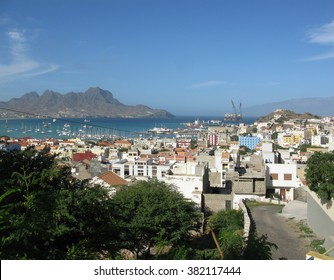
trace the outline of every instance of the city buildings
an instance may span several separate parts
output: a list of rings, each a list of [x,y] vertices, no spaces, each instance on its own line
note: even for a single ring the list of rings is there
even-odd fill
[[[60,140],[54,139],[41,140],[28,138],[14,139],[2,138],[0,145],[0,149],[5,150],[33,148],[56,155],[60,162],[71,165],[73,176],[82,179],[91,179],[96,183],[117,187],[123,184],[128,184],[136,180],[144,180],[157,179],[173,185],[187,199],[195,202],[201,211],[218,211],[224,209],[238,209],[240,201],[247,199],[279,203],[285,203],[303,196],[309,207],[308,224],[321,236],[326,236],[326,246],[334,245],[334,240],[330,233],[334,224],[333,206],[325,209],[314,193],[307,189],[305,174],[308,158],[315,152],[334,151],[334,124],[333,119],[302,121],[298,119],[280,122],[279,111],[272,120],[254,125],[228,126],[215,126],[198,132],[195,138],[193,134],[182,137],[147,139],[143,138],[96,141],[96,144],[79,139]],[[246,146],[248,151],[240,148]]]

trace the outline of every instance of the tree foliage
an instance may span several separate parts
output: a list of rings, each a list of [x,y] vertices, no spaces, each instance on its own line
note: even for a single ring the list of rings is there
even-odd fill
[[[155,246],[177,245],[190,238],[191,231],[196,231],[199,226],[199,212],[196,208],[194,203],[185,200],[183,196],[171,185],[154,180],[148,181],[139,181],[134,185],[125,187],[117,192],[113,198],[114,210],[114,216],[118,223],[120,235],[119,238],[122,247],[127,249],[135,253],[137,257],[145,258],[149,257],[150,249]]]
[[[243,241],[243,231],[242,229],[236,230],[228,229],[230,230],[222,230],[219,235],[219,243],[221,247],[223,254],[224,259],[227,260],[233,260],[242,259],[243,257],[244,242]]]
[[[110,237],[113,227],[111,216],[110,198],[107,189],[89,185],[87,181],[80,181],[73,178],[68,167],[59,167],[54,157],[30,149],[22,152],[15,151],[11,152],[0,151],[0,255],[1,259],[88,259],[101,258],[101,252],[112,253],[113,246]]]
[[[245,155],[252,151],[251,149],[246,146],[242,145],[241,145],[239,150],[240,154],[241,155]]]
[[[272,249],[277,249],[278,247],[277,245],[273,243],[268,241],[268,237],[265,233],[265,235],[260,235],[255,231],[250,234],[250,235],[248,240],[246,249],[244,253],[243,259],[248,260],[271,260],[272,258]]]
[[[239,136],[237,135],[231,135],[230,138],[231,141],[239,141]]]
[[[318,197],[326,201],[330,201],[334,196],[334,152],[328,153],[324,153],[316,152],[308,159],[307,164],[306,173],[305,175],[308,187],[313,191],[317,193]]]
[[[210,228],[215,231],[218,236],[219,243],[222,251],[224,259],[241,259],[244,245],[243,240],[243,231],[244,223],[243,212],[240,210],[221,210],[210,217],[208,223]]]
[[[243,259],[246,260],[268,260],[272,259],[272,249],[277,249],[277,245],[268,241],[267,235],[260,235],[260,237],[256,231],[251,231],[246,243],[243,237],[243,226],[244,228],[243,213],[241,210],[224,210],[216,213],[210,218],[208,222],[211,228],[217,233],[220,246],[223,252],[224,259],[231,260]],[[217,258],[217,253],[213,257]]]
[[[311,144],[304,144],[300,145],[299,149],[300,147],[300,152],[307,152],[307,149],[311,147]]]
[[[238,230],[243,228],[243,212],[240,210],[223,210],[219,211],[209,218],[208,225],[214,230],[218,232],[220,232],[224,230]]]
[[[173,245],[178,246],[191,237],[192,231],[199,228],[200,213],[193,203],[185,200],[183,196],[172,186],[155,180],[147,182],[138,181],[135,185],[123,188],[112,197],[109,188],[93,185],[87,180],[83,181],[74,178],[71,174],[69,167],[59,165],[55,157],[30,149],[22,152],[18,151],[8,152],[0,151],[0,259],[95,259],[118,258],[123,249],[127,249],[135,253],[137,257],[147,257],[152,247],[159,253],[159,249]]]

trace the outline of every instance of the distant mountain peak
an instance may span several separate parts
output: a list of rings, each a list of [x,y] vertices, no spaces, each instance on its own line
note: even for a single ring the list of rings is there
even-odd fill
[[[106,90],[104,90],[99,87],[90,87],[84,92],[87,93],[91,93],[98,94],[105,91]]]
[[[58,95],[61,94],[54,91],[50,90],[46,90],[42,95],[43,96]]]
[[[100,87],[90,87],[84,92],[72,92],[64,94],[61,94],[51,90],[47,90],[40,96],[35,92],[29,93],[24,95],[20,98],[14,98],[6,102],[0,102],[0,106],[19,111],[47,116],[58,117],[113,117],[124,117],[128,118],[145,117],[173,117],[173,115],[165,110],[159,109],[153,109],[147,106],[132,106],[123,104],[116,99],[110,91],[101,89]]]
[[[26,97],[39,97],[39,95],[36,91],[32,91],[32,92],[27,93],[22,96],[21,98]]]

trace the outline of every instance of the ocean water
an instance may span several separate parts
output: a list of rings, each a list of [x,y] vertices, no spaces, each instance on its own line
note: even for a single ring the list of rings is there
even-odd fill
[[[75,137],[90,138],[131,137],[136,137],[141,136],[145,137],[149,136],[148,130],[155,127],[162,128],[168,128],[174,130],[186,127],[185,123],[192,123],[196,121],[203,122],[209,122],[212,120],[217,120],[224,122],[222,117],[203,116],[199,117],[195,116],[178,116],[171,118],[158,118],[154,119],[146,118],[90,118],[86,119],[78,118],[46,119],[0,119],[0,136],[8,136],[14,138],[30,137],[39,139],[50,138],[66,139]],[[245,118],[241,121],[246,124],[252,124],[257,118]],[[173,133],[167,137],[176,137]],[[230,124],[238,124],[235,122],[227,122]]]

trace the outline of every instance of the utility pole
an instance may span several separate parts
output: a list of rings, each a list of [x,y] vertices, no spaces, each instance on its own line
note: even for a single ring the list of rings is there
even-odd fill
[[[215,234],[212,228],[209,226],[209,228],[210,230],[214,241],[220,256],[223,261],[224,258],[223,253],[220,246]]]

